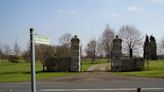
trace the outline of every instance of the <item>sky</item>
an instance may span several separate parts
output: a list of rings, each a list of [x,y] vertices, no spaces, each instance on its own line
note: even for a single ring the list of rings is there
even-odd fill
[[[66,33],[70,33],[73,35],[77,35],[80,39],[83,46],[86,45],[89,40],[94,38],[98,39],[106,27],[108,23],[112,29],[117,33],[120,27],[127,24],[133,25],[145,35],[147,34],[149,35],[153,34],[158,42],[164,35],[164,0],[0,0],[0,45],[9,45],[12,47],[15,41],[21,46],[22,50],[25,50],[29,41],[29,30],[31,27],[34,28],[35,32],[36,33],[47,36],[51,38],[51,43],[55,45],[59,44],[59,38],[62,34]]]

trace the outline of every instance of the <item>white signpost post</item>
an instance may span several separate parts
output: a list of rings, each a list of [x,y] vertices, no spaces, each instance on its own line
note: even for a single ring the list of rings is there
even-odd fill
[[[50,44],[50,39],[47,37],[42,35],[34,34],[34,29],[32,28],[30,28],[30,45],[31,49],[30,47],[31,53],[31,90],[32,92],[36,92],[36,78],[35,63],[35,43],[48,44]]]

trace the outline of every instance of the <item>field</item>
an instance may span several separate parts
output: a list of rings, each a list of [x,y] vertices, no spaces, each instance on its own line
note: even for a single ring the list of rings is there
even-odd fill
[[[13,63],[6,61],[1,61],[0,64],[0,82],[13,82],[26,81],[30,80],[30,63],[25,62],[23,63]],[[116,74],[120,75],[136,76],[153,77],[164,78],[164,60],[158,60],[154,61],[150,61],[150,70],[146,69],[143,71],[127,72],[119,72],[113,74]],[[67,76],[74,74],[78,74],[79,73],[67,72],[41,72],[42,70],[42,64],[37,62],[36,65],[36,74],[37,80],[52,78],[56,77]],[[95,64],[107,63],[107,60],[103,59],[98,59],[92,64],[90,63],[88,59],[86,59],[82,61],[82,72],[86,71],[89,67]]]

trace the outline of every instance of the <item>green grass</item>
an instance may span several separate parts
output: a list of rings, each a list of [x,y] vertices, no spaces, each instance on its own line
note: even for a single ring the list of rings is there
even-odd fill
[[[150,66],[149,71],[145,66],[146,69],[143,71],[128,72],[119,72],[115,74],[119,74],[132,76],[136,76],[149,77],[164,78],[164,60],[157,60],[153,61],[150,61],[149,68]]]
[[[30,80],[31,77],[30,72],[30,63],[25,62],[19,63],[15,64],[17,63],[12,63],[5,60],[4,59],[1,63],[0,61],[0,82],[13,82],[26,81]],[[52,78],[58,77],[67,76],[74,74],[78,74],[74,72],[41,72],[42,70],[42,64],[37,62],[36,65],[36,73],[37,71],[36,76],[37,80]],[[87,59],[83,61],[82,62],[82,71],[86,71],[91,65],[94,65],[89,63],[91,62]],[[94,63],[94,64],[103,63],[107,61],[100,59],[102,60],[96,60]]]
[[[17,63],[17,64],[6,61],[2,61],[1,63],[0,61],[0,82],[14,82],[25,81],[29,81],[31,77],[30,76],[30,63],[25,63],[27,62],[21,63]],[[120,72],[114,74],[119,74],[132,76],[136,76],[153,77],[164,78],[164,60],[159,60],[155,61],[151,61],[150,64],[150,68],[151,69],[142,71],[128,72]],[[40,63],[36,63],[36,74],[37,80],[52,78],[58,77],[67,76],[74,74],[78,74],[79,73],[69,72],[41,72],[42,68],[42,64]],[[95,64],[107,63],[107,60],[105,59],[96,59],[94,63],[92,65],[90,61],[91,60],[86,59],[82,61],[82,72],[86,71],[89,67]]]
[[[27,62],[21,63],[12,63],[5,61],[7,62],[0,62],[0,82],[13,82],[26,81],[30,80],[31,77],[30,72],[30,63],[25,63]],[[36,76],[37,80],[50,78],[58,77],[63,76],[67,76],[72,74],[76,74],[75,73],[69,72],[41,72],[42,68],[42,67],[41,63],[36,63],[36,73],[37,71]]]

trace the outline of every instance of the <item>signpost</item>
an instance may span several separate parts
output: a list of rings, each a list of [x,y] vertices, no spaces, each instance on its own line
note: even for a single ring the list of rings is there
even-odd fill
[[[36,43],[46,44],[50,44],[50,39],[47,37],[42,35],[36,34],[35,33],[34,39]]]
[[[50,39],[47,37],[42,35],[36,34],[34,34],[34,29],[32,28],[30,28],[30,45],[31,49],[30,47],[31,55],[31,90],[32,92],[36,92],[36,78],[35,63],[35,43],[48,44],[50,44]]]
[[[34,34],[34,29],[32,28],[30,28],[30,45],[31,49],[30,47],[31,53],[31,90],[32,92],[36,92],[36,77],[35,74],[36,76],[35,69],[35,43],[33,38],[34,38],[33,32]]]

